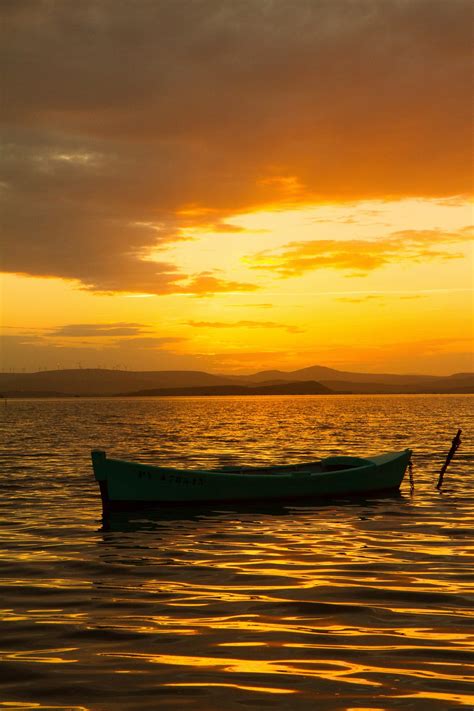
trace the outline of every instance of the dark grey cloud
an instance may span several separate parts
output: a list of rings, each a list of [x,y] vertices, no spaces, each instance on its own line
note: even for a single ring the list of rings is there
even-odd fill
[[[8,272],[65,277],[95,291],[130,291],[154,293],[200,293],[201,275],[183,274],[169,261],[143,261],[149,250],[182,238],[180,227],[209,223],[224,232],[226,216],[287,198],[290,185],[292,201],[342,200],[383,197],[428,196],[449,197],[472,189],[470,156],[470,23],[473,5],[467,0],[295,0],[61,0],[19,0],[0,4],[2,31],[4,167],[0,187],[3,241],[2,268]],[[204,285],[208,292],[256,289],[255,285],[239,285],[218,278]],[[190,214],[188,207],[203,208]],[[300,182],[284,181],[293,176]]]

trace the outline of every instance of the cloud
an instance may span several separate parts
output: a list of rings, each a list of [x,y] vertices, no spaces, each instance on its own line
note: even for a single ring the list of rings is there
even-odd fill
[[[236,328],[269,329],[283,329],[291,333],[303,333],[302,329],[296,326],[274,322],[267,321],[242,320],[231,322],[196,321],[195,320],[191,320],[184,323],[190,326],[197,328],[204,328],[231,329]]]
[[[132,349],[160,349],[163,345],[182,342],[188,340],[186,337],[170,336],[168,337],[137,337],[115,340],[110,345],[114,347],[122,348],[127,350]]]
[[[161,350],[166,345],[188,341],[185,336],[161,336],[149,335],[151,331],[148,326],[139,323],[125,322],[118,322],[108,324],[67,324],[53,330],[48,328],[37,328],[32,331],[16,327],[7,327],[21,332],[11,335],[0,335],[0,343],[7,356],[18,349],[27,353],[36,353],[35,358],[40,358],[46,354],[50,362],[59,357],[70,357],[79,358],[90,353],[94,357],[100,354],[110,357],[116,357],[117,349],[132,357],[139,351],[147,350],[154,351]]]
[[[335,300],[338,301],[348,303],[363,303],[372,300],[379,300],[384,298],[384,295],[367,294],[369,295],[354,297],[339,297]]]
[[[235,292],[244,292],[257,290],[259,287],[255,284],[230,281],[216,277],[206,272],[202,273],[192,278],[178,289],[171,293],[176,293],[189,294],[197,296],[211,296],[216,293]]]
[[[445,248],[451,245],[466,242],[473,238],[474,230],[469,226],[457,231],[449,232],[436,229],[426,230],[411,230],[397,231],[376,240],[312,240],[289,243],[280,250],[266,250],[246,258],[246,263],[254,269],[271,271],[282,277],[293,277],[315,269],[332,268],[363,274],[390,263],[402,261],[424,261],[428,259],[454,259],[464,256]]]
[[[87,340],[76,341],[74,345],[67,339],[101,339],[99,348],[107,349],[121,349],[129,353],[137,350],[150,349],[160,349],[165,345],[182,342],[189,339],[182,336],[149,336],[150,329],[144,324],[119,322],[108,324],[68,324],[48,333],[45,328],[45,334],[38,338],[35,334],[31,338],[30,343],[38,345],[41,343],[55,346],[59,343],[54,339],[61,339],[60,347],[73,347],[82,348],[95,347],[94,343]],[[20,342],[29,342],[22,340],[26,336],[17,336]]]
[[[399,292],[385,292],[383,293],[377,293],[357,296],[337,297],[336,301],[347,303],[363,303],[369,301],[377,301],[381,302],[385,301],[389,298],[395,297],[398,300],[415,300],[427,297],[427,293],[407,294],[402,294]],[[384,306],[383,302],[379,304]]]
[[[49,334],[50,336],[71,337],[92,337],[131,336],[143,333],[146,328],[142,324],[132,323],[121,323],[101,324],[71,324],[65,325],[55,330]]]
[[[271,204],[419,195],[446,198],[471,191],[471,164],[465,148],[470,145],[470,19],[472,6],[469,0],[424,0],[347,3],[343,0],[300,0],[297,11],[287,0],[235,2],[231,0],[137,3],[132,0],[83,0],[79,3],[19,0],[0,5],[2,19],[3,103],[4,166],[2,179],[3,270],[16,273],[57,276],[74,280],[90,291],[124,291],[156,294],[202,293],[200,276],[181,274],[172,263],[143,260],[156,248],[184,238],[183,229],[196,224],[228,231],[228,216]],[[179,287],[184,278],[196,281],[197,293]],[[208,289],[229,290],[218,279]]]
[[[181,337],[125,337],[103,340],[94,337],[91,341],[83,340],[74,337],[70,340],[53,337],[38,336],[34,334],[0,335],[0,362],[3,371],[14,370],[36,371],[43,368],[68,368],[87,367],[134,368],[139,370],[174,369],[181,367],[184,369],[195,368],[198,363],[196,357],[178,353],[172,349],[173,345],[187,340]]]
[[[182,353],[166,348],[166,344],[152,343],[155,339],[144,339],[147,343],[124,338],[117,342],[82,344],[67,345],[30,334],[18,336],[3,336],[0,340],[2,370],[35,371],[45,367],[52,368],[102,367],[113,368],[128,368],[137,370],[186,369],[220,372],[249,373],[259,370],[272,369],[292,370],[317,363],[332,367],[360,372],[413,372],[413,352],[417,352],[415,371],[435,374],[473,371],[472,339],[467,337],[426,339],[413,342],[393,342],[365,345],[341,341],[322,344],[296,351],[288,348],[263,351],[246,350],[231,350],[209,353]]]
[[[235,225],[229,223],[221,222],[217,222],[210,225],[212,232],[217,233],[221,232],[224,233],[244,233],[249,232],[245,228]]]
[[[192,293],[182,282],[201,284],[199,276],[181,273],[171,262],[147,262],[150,252],[183,238],[189,225],[228,231],[228,217],[263,206],[409,196],[451,197],[472,190],[470,156],[470,33],[472,4],[467,0],[358,1],[334,0],[299,0],[297,7],[285,0],[220,0],[141,2],[130,0],[83,0],[79,3],[21,0],[1,3],[3,82],[3,166],[1,188],[4,241],[2,269],[14,273],[57,276],[75,281],[93,292]],[[218,279],[207,288],[228,289]]]

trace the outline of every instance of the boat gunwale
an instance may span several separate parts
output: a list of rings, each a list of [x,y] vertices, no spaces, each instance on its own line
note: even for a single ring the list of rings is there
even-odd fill
[[[172,474],[179,476],[197,476],[234,478],[249,477],[292,477],[296,475],[307,476],[322,476],[326,475],[333,476],[345,472],[358,473],[364,470],[371,471],[378,468],[376,463],[368,459],[356,458],[362,463],[358,466],[343,465],[341,461],[341,468],[327,470],[323,468],[325,460],[320,460],[292,465],[278,465],[266,467],[249,467],[243,466],[235,470],[227,469],[184,469],[151,465],[141,462],[135,462],[107,457],[102,466],[108,462],[112,465],[117,464],[125,467],[143,469],[152,474],[159,475],[163,473]]]

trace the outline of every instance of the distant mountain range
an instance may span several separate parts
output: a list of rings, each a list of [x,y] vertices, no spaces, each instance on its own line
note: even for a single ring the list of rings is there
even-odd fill
[[[289,372],[274,370],[264,371],[245,376],[225,375],[216,375],[198,371],[127,371],[99,369],[78,369],[46,371],[31,373],[0,373],[0,395],[7,397],[111,396],[122,395],[136,396],[157,395],[218,395],[303,394],[358,393],[364,394],[389,393],[474,393],[474,373],[459,373],[448,376],[384,374],[365,373],[341,371],[317,365]]]

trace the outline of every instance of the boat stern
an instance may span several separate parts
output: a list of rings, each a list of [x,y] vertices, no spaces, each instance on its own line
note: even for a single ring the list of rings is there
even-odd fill
[[[99,485],[101,498],[104,511],[108,509],[109,505],[109,498],[107,477],[106,464],[106,453],[102,450],[95,449],[91,451],[92,464],[93,468],[94,476]]]
[[[377,477],[380,484],[383,488],[392,489],[399,488],[402,482],[411,459],[412,453],[412,449],[406,449],[401,451],[388,453],[372,457],[367,459],[377,465],[378,471]]]

